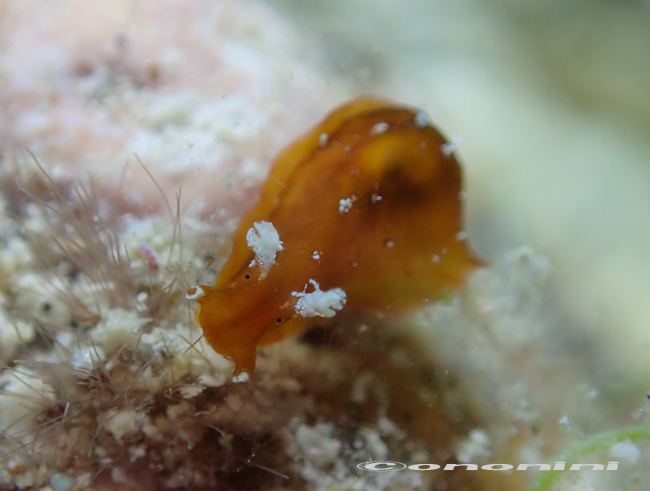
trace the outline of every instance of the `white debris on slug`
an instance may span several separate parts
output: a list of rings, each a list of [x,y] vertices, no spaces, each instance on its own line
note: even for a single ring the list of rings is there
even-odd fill
[[[339,214],[344,214],[349,212],[354,202],[358,200],[356,195],[353,195],[348,198],[346,198],[340,199],[339,204],[338,210]]]
[[[389,124],[385,122],[381,122],[376,124],[370,129],[370,134],[373,135],[380,135],[386,132],[389,128]]]
[[[319,136],[319,144],[321,148],[325,147],[327,145],[329,138],[327,133],[321,133]]]
[[[302,317],[333,317],[337,311],[342,309],[346,302],[346,294],[342,289],[336,288],[325,291],[320,290],[319,284],[310,278],[309,282],[314,286],[314,291],[306,294],[307,284],[302,292],[292,292],[292,296],[299,297],[294,310]]]
[[[416,115],[414,120],[416,127],[422,129],[428,126],[429,124],[429,119],[427,114],[423,111],[419,111]]]
[[[458,150],[458,147],[460,143],[460,139],[454,139],[453,141],[447,142],[441,145],[441,152],[443,156],[448,157]]]
[[[201,286],[197,286],[193,288],[195,289],[193,294],[186,293],[185,298],[189,300],[197,300],[201,298],[205,295],[204,291],[199,287]]]
[[[450,156],[456,149],[457,148],[455,144],[450,142],[448,142],[441,145],[441,153],[446,157]]]
[[[247,244],[255,253],[255,258],[257,262],[263,268],[267,268],[274,264],[277,252],[284,250],[278,233],[272,223],[264,221],[255,222],[253,227],[249,229],[246,236]]]

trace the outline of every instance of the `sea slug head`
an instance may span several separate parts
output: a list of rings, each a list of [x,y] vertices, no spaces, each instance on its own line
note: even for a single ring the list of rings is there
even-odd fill
[[[196,312],[196,321],[202,328],[205,338],[215,351],[235,362],[234,378],[243,373],[252,374],[256,363],[256,349],[259,344],[264,344],[264,335],[284,329],[296,314],[294,306],[295,302],[279,302],[278,297],[265,287],[271,283],[252,281],[246,286],[237,285],[222,290],[206,285],[200,285],[192,288],[186,293],[186,298],[198,302],[199,306]]]

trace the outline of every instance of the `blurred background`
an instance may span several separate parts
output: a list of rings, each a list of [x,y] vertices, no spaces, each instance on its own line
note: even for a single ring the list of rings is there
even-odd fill
[[[650,381],[650,137],[650,2],[643,0],[501,0],[490,2],[475,0],[384,1],[368,0],[318,2],[278,0],[274,2],[320,48],[328,85],[344,85],[353,93],[376,93],[425,108],[442,131],[456,143],[465,169],[468,194],[468,228],[472,245],[488,260],[516,245],[528,244],[551,260],[551,295],[560,315],[556,337],[571,347],[594,379],[588,381],[619,403],[642,406]]]

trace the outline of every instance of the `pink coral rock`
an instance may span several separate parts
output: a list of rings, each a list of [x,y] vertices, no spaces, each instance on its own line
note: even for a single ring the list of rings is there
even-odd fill
[[[246,191],[262,181],[275,154],[330,105],[318,68],[305,62],[304,43],[290,23],[269,6],[246,0],[201,0],[190,2],[159,0],[92,2],[73,0],[50,2],[38,0],[9,0],[3,3],[0,34],[0,145],[5,163],[27,163],[29,149],[48,172],[67,177],[88,177],[110,186],[119,185],[128,207],[154,212],[163,208],[159,192],[137,160],[141,160],[171,200],[182,185],[183,202],[199,212],[211,213],[220,206],[230,205],[235,212],[252,195]]]

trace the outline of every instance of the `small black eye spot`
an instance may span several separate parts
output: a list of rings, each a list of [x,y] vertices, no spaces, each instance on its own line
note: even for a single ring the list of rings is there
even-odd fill
[[[282,318],[278,317],[280,318],[277,318],[277,323],[281,323],[282,322]]]
[[[250,279],[250,274],[245,274],[245,279],[248,279],[246,280]]]

